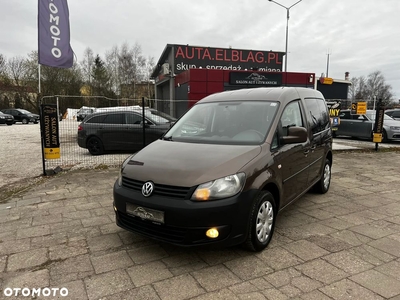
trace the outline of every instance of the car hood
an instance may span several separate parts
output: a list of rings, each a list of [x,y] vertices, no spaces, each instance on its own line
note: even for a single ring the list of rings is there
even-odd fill
[[[399,120],[384,120],[384,124],[382,125],[387,126],[395,126],[399,127],[400,125],[400,124]]]
[[[159,184],[188,187],[193,186],[236,173],[246,164],[260,154],[261,150],[261,146],[257,145],[246,146],[238,145],[224,145],[206,144],[186,143],[171,141],[157,140],[133,156],[128,164],[123,170],[122,174],[132,179],[143,181],[152,181]]]

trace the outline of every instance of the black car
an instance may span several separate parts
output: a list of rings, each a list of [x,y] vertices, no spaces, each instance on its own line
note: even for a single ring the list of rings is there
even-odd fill
[[[93,114],[95,112],[94,108],[86,108],[84,107],[80,109],[79,110],[77,113],[77,121],[83,121],[87,115]]]
[[[93,113],[85,118],[83,122],[78,127],[78,136],[77,140],[80,147],[85,148],[93,155],[100,155],[112,151],[124,151],[133,152],[139,150],[144,147],[143,134],[143,124],[142,111],[138,110],[112,110]],[[145,109],[145,145],[149,144],[155,140],[159,139],[170,127],[176,119],[171,116],[153,109]]]
[[[8,114],[6,114],[0,111],[0,124],[6,124],[10,126],[11,125],[14,123],[14,117],[12,115]]]
[[[4,113],[11,115],[14,117],[14,123],[18,122],[22,122],[22,124],[27,124],[31,122],[32,123],[37,124],[39,121],[39,115],[31,112],[24,109],[20,109],[10,108],[8,109],[4,109],[0,111]]]

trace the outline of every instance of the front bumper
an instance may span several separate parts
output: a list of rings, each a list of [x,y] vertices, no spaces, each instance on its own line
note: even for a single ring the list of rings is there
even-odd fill
[[[30,116],[29,118],[31,119],[29,121],[33,123],[38,123],[40,119],[40,117],[38,116]]]
[[[189,200],[190,194],[194,191],[191,189],[185,199],[179,199],[163,196],[156,195],[146,198],[140,192],[132,190],[128,188],[119,186],[115,182],[114,189],[114,207],[116,215],[116,222],[118,226],[133,232],[158,240],[181,246],[187,246],[216,245],[225,247],[239,244],[244,242],[247,236],[249,226],[248,222],[253,201],[258,191],[254,190],[243,192],[235,196],[225,199],[201,202],[196,202]],[[135,204],[146,209],[151,209],[164,212],[164,223],[153,222],[127,213],[126,209],[127,203]],[[206,231],[211,228],[217,228],[219,232],[219,236],[213,239],[209,238],[205,235]]]

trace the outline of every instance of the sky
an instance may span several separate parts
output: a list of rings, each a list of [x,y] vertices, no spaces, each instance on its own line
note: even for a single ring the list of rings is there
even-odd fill
[[[285,51],[286,37],[287,9],[267,0],[169,0],[68,0],[70,19],[70,43],[78,61],[82,61],[85,48],[90,47],[95,53],[102,56],[114,46],[122,46],[123,42],[131,46],[139,44],[145,57],[154,57],[157,62],[167,44],[187,44],[195,46],[273,51]],[[350,73],[350,78],[364,76],[376,71],[381,71],[387,83],[391,85],[394,99],[400,99],[400,0],[303,0],[295,5],[298,0],[277,0],[282,6],[289,7],[288,45],[287,70],[291,72],[314,72],[318,78],[322,72],[335,79],[344,79],[346,71]],[[28,53],[37,49],[37,24],[38,2],[34,0],[0,0],[0,53],[9,58],[17,56],[27,57]]]

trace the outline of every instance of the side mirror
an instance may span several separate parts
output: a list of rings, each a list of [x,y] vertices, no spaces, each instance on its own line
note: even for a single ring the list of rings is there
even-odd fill
[[[308,137],[307,129],[303,127],[300,127],[295,126],[291,127],[288,127],[288,135],[282,137],[283,143],[285,144],[302,143],[307,141]]]
[[[145,128],[149,128],[150,126],[147,120],[146,122],[145,120],[144,124],[142,120],[140,123],[140,124],[143,128],[144,125]]]

